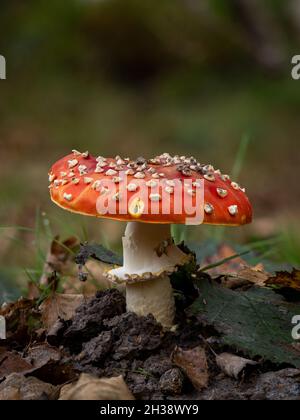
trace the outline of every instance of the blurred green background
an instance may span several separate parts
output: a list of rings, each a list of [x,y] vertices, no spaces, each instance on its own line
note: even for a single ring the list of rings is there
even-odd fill
[[[199,242],[211,237],[244,243],[281,234],[282,242],[270,251],[277,262],[298,265],[300,260],[299,221],[300,188],[299,183],[300,82],[291,79],[291,57],[300,52],[300,0],[142,0],[26,0],[6,0],[0,4],[0,53],[7,59],[7,80],[0,82],[0,280],[24,279],[24,269],[43,259],[43,247],[51,235],[59,233],[63,237],[76,233],[82,240],[96,240],[118,250],[123,225],[116,222],[104,222],[70,214],[52,205],[49,199],[47,172],[52,163],[74,148],[108,156],[123,155],[149,157],[163,152],[196,156],[201,162],[211,163],[229,174],[234,166],[254,205],[255,217],[253,225],[242,229],[225,229],[207,227],[187,228],[186,235],[191,240]]]

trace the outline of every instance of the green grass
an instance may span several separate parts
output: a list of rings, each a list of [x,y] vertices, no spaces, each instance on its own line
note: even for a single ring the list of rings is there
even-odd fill
[[[260,262],[266,263],[266,269],[274,270],[295,267],[300,267],[300,246],[299,237],[289,228],[276,237],[264,239],[255,239],[244,245],[233,244],[229,237],[227,240],[222,239],[210,238],[206,240],[195,242],[187,239],[188,226],[180,225],[172,225],[172,231],[176,243],[180,243],[184,240],[187,244],[192,243],[191,248],[196,250],[200,262],[205,256],[214,255],[217,251],[218,246],[226,242],[230,244],[232,248],[237,250],[235,255],[207,266],[201,267],[201,271],[206,271],[224,264],[239,257],[244,257],[249,264],[256,264]],[[33,234],[33,238],[29,252],[31,256],[32,264],[22,268],[14,267],[11,272],[18,272],[18,278],[22,278],[21,284],[24,291],[24,284],[29,281],[39,285],[39,280],[42,275],[47,253],[53,239],[73,255],[74,251],[63,244],[63,236],[61,240],[55,239],[52,232],[52,224],[45,213],[41,213],[37,210],[35,224],[34,228],[18,226],[14,228],[21,232],[29,232]],[[16,295],[16,285],[11,274],[6,273],[1,275],[2,281],[2,288],[9,291],[8,283]],[[27,243],[17,238],[13,238],[14,246],[21,251],[27,247]],[[84,240],[89,239],[87,230],[80,228],[84,233]],[[47,289],[41,291],[43,296],[47,296]],[[5,231],[6,227],[2,226],[0,231]],[[198,228],[205,230],[205,225]],[[107,237],[102,234],[103,238]]]
[[[244,250],[233,255],[216,262],[217,263],[210,264],[200,268],[200,271],[204,272],[223,265],[238,258],[244,257],[256,253],[255,258],[259,260],[259,261],[263,261],[269,255],[270,247],[275,249],[281,241],[279,237],[277,238],[272,238],[258,241],[247,244],[242,247]]]
[[[243,168],[244,163],[245,163],[247,151],[250,145],[250,142],[251,138],[249,134],[249,133],[245,134],[244,134],[241,140],[234,164],[231,172],[232,176],[232,179],[238,181]]]

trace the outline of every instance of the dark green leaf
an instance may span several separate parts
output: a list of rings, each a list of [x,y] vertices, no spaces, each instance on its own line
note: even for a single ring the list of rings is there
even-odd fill
[[[300,304],[290,304],[271,290],[253,287],[246,291],[233,291],[206,279],[196,280],[200,295],[189,309],[189,314],[195,315],[200,321],[215,328],[221,335],[221,339],[224,345],[228,345],[250,357],[258,357],[279,364],[287,363],[300,368],[300,353],[296,346],[296,341],[292,339],[292,319],[295,315],[300,314]]]
[[[93,258],[97,260],[105,263],[118,265],[122,265],[122,258],[110,250],[107,249],[101,245],[95,244],[81,244],[79,252],[75,260],[77,264],[82,266],[86,263],[89,258]]]

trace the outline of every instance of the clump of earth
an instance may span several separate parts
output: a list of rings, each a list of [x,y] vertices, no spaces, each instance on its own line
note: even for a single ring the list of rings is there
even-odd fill
[[[29,331],[25,315],[30,307],[30,319],[40,314],[32,302],[25,300],[16,303],[15,312],[19,320],[24,317],[24,324],[22,328],[16,328],[14,318],[12,324],[15,329],[8,340],[4,340],[0,346],[0,399],[59,399],[62,386],[75,383],[82,374],[97,378],[122,377],[127,388],[134,398],[145,400],[178,400],[191,399],[198,400],[217,399],[266,400],[300,399],[300,370],[287,366],[275,365],[269,362],[253,362],[236,355],[234,361],[243,365],[237,370],[230,365],[223,369],[216,361],[216,355],[225,352],[234,352],[233,348],[226,348],[219,339],[219,334],[212,326],[202,322],[200,318],[187,316],[185,310],[192,300],[193,290],[186,301],[177,300],[177,313],[175,326],[169,331],[165,331],[152,315],[142,317],[126,311],[125,296],[115,288],[97,292],[95,296],[86,300],[77,308],[73,317],[69,320],[59,319],[49,331],[42,328]]]
[[[126,312],[124,297],[116,288],[99,292],[92,298],[78,308],[75,315],[71,321],[62,323],[60,330],[56,333],[60,338],[56,345],[63,347],[76,371],[88,373],[101,377],[108,377],[122,375],[134,396],[139,399],[260,399],[300,399],[300,371],[290,368],[264,372],[269,368],[263,365],[253,371],[248,375],[237,380],[227,376],[216,366],[215,359],[208,343],[211,332],[194,320],[183,318],[181,323],[172,331],[164,331],[151,314],[143,318],[133,313]],[[185,370],[174,363],[173,353],[179,347],[183,349],[193,349],[199,346],[204,347],[208,365],[209,378],[208,385],[202,390],[195,389],[190,378],[186,374]],[[55,338],[50,336],[49,342]]]

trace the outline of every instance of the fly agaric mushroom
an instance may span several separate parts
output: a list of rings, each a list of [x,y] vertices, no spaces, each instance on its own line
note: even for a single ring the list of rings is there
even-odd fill
[[[127,310],[142,315],[152,314],[165,328],[171,328],[174,319],[175,311],[173,292],[170,282],[169,275],[190,259],[175,245],[170,232],[170,224],[186,224],[192,212],[184,205],[190,199],[190,206],[203,215],[195,224],[203,224],[237,226],[250,223],[252,219],[252,208],[243,188],[211,165],[202,165],[193,157],[178,156],[172,157],[166,153],[149,160],[140,157],[136,161],[118,156],[114,158],[94,157],[87,152],[83,153],[74,150],[72,154],[65,157],[54,164],[49,174],[51,200],[64,209],[85,215],[119,220],[128,222],[123,239],[124,262],[122,267],[114,268],[108,272],[109,279],[115,283],[126,283]],[[203,199],[198,202],[197,198],[201,192]],[[177,207],[178,201],[182,207]]]

